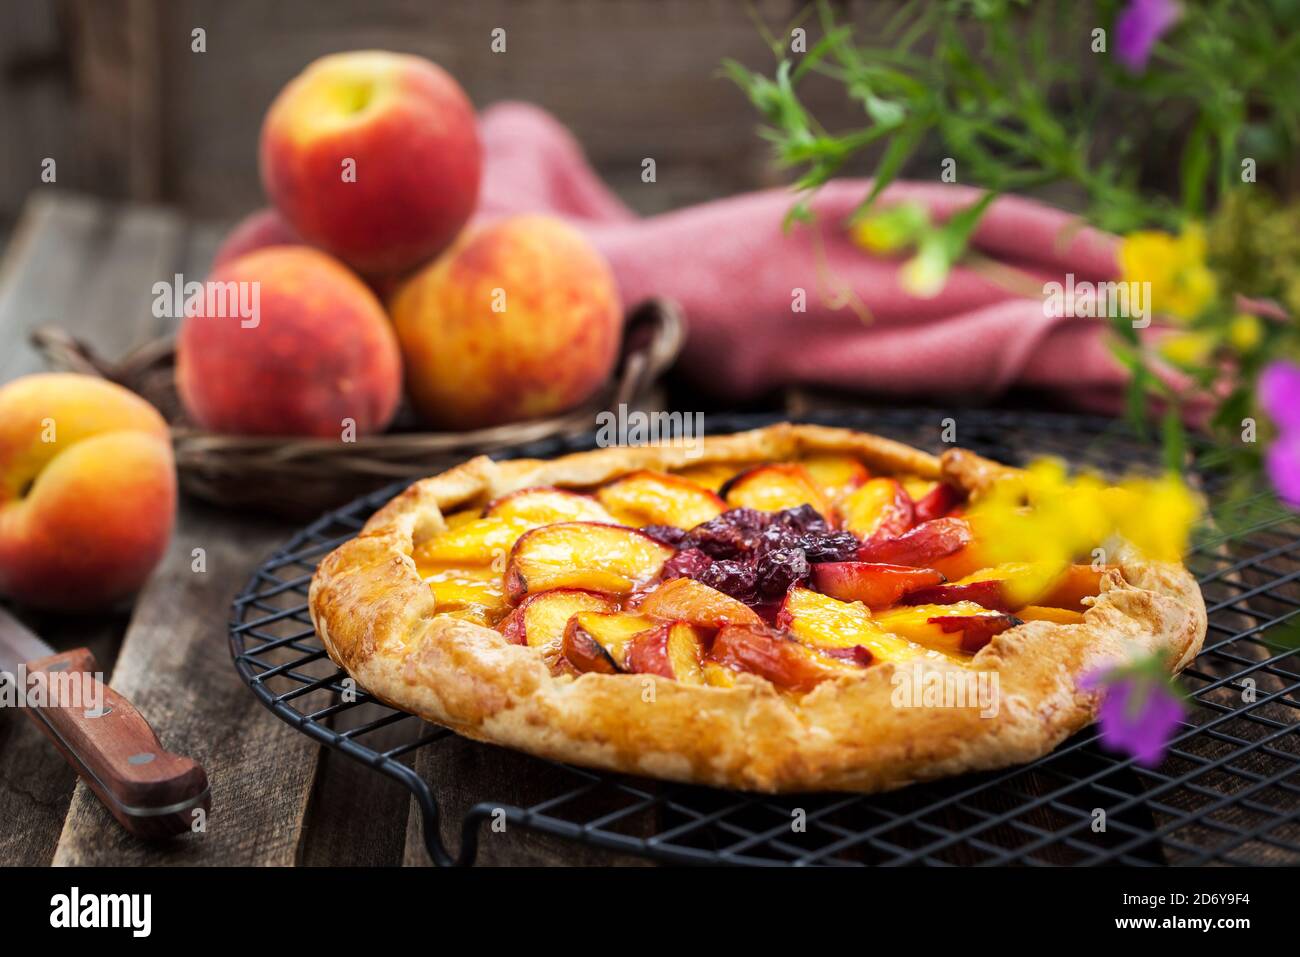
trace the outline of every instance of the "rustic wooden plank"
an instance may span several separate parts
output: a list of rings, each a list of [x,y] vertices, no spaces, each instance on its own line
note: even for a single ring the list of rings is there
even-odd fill
[[[0,380],[4,381],[44,368],[41,358],[26,342],[31,327],[64,319],[84,333],[93,313],[86,308],[84,276],[103,246],[105,207],[97,202],[51,190],[34,194],[19,219],[0,269]]]
[[[303,837],[298,863],[305,866],[395,866],[402,863],[406,838],[409,791],[398,782],[341,753],[324,748],[304,824]],[[367,747],[381,752],[410,743],[422,733],[423,724],[413,717],[354,738]],[[338,731],[354,729],[392,714],[389,708],[371,702],[352,709],[330,723]]]
[[[77,149],[81,105],[71,78],[72,56],[59,4],[12,3],[0,5],[0,64],[4,64],[4,75],[0,85],[0,116],[4,117],[5,136],[0,137],[0,218],[13,218],[23,207],[30,191],[51,189],[41,182],[42,162],[46,157],[56,159],[57,183],[63,186],[91,183],[90,172],[81,166]]]
[[[16,709],[0,709],[0,820],[18,823],[0,830],[0,867],[47,865],[52,861],[76,782],[76,775],[36,726]],[[111,672],[127,619],[126,613],[107,614],[91,619],[16,611],[24,622],[59,652],[83,645],[90,648],[105,675]]]
[[[226,633],[230,600],[254,567],[292,530],[283,523],[247,518],[185,500],[169,552],[137,601],[111,684],[135,703],[156,727],[166,747],[194,757],[206,766],[213,790],[213,810],[206,833],[188,836],[167,846],[144,844],[119,829],[91,793],[79,784],[72,799],[55,856],[56,863],[293,863],[298,852],[302,820],[317,768],[318,747],[266,712],[239,680],[229,660]],[[76,200],[72,207],[58,200],[39,210],[42,216],[74,220],[99,241],[93,245],[94,265],[82,266],[81,260],[66,257],[66,244],[50,243],[47,230],[38,227],[16,278],[22,293],[11,297],[11,305],[41,294],[41,290],[68,275],[82,272],[79,295],[87,323],[96,318],[116,331],[100,332],[81,325],[68,325],[111,357],[151,337],[172,331],[173,320],[152,316],[152,284],[181,272],[187,279],[205,274],[218,238],[216,231],[186,226],[176,215],[148,208],[108,209]],[[206,571],[193,570],[193,549],[204,548]],[[49,266],[55,250],[64,248],[63,270]],[[11,329],[0,309],[0,330]],[[78,301],[70,296],[59,307]]]
[[[450,735],[415,752],[415,769],[429,785],[440,810],[442,843],[454,857],[460,848],[462,823],[470,809],[481,802],[527,807],[571,791],[585,783],[577,775],[522,753]],[[641,857],[613,852],[508,824],[504,831],[494,830],[489,819],[480,822],[475,866],[648,866],[651,862]],[[631,801],[602,789],[550,810],[552,815],[577,822],[591,820],[628,805]],[[417,801],[411,799],[404,862],[407,866],[430,866],[424,840],[423,818]],[[630,816],[618,830],[636,836],[647,836],[656,830],[653,810]]]
[[[212,788],[212,813],[205,833],[186,835],[166,845],[146,844],[121,829],[85,786],[78,783],[53,862],[57,864],[289,864],[295,861],[306,800],[317,762],[317,746],[266,711],[240,681],[231,664],[225,637],[230,601],[251,570],[289,531],[279,522],[237,517],[219,509],[187,503],[167,557],[140,597],[110,683],[133,702],[153,724],[166,748],[193,757],[206,767]],[[205,549],[206,572],[193,571],[192,549]]]
[[[0,270],[0,377],[2,381],[43,368],[41,358],[26,344],[28,329],[37,324],[56,321],[75,334],[120,350],[158,330],[141,292],[147,293],[163,260],[171,256],[181,229],[175,216],[150,210],[121,218],[113,207],[52,188],[35,194],[25,209]],[[0,820],[24,822],[22,827],[6,828],[0,836],[0,861],[8,865],[50,863],[73,793],[76,777],[47,742],[20,714],[0,715]],[[106,674],[111,672],[128,616],[123,610],[94,617],[23,614],[29,624],[59,650],[89,645]]]

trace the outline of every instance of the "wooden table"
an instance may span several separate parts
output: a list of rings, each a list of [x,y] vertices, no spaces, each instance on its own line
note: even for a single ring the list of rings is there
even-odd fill
[[[89,644],[114,688],[134,702],[153,724],[167,748],[202,762],[210,778],[213,805],[206,830],[162,845],[142,843],[122,830],[31,723],[13,708],[0,711],[0,858],[0,865],[275,864],[428,865],[417,813],[405,788],[311,741],[264,710],[238,678],[229,656],[226,633],[231,599],[255,566],[292,532],[294,526],[183,500],[170,550],[131,609],[90,618],[18,613],[59,649]],[[31,327],[44,324],[61,326],[109,357],[165,333],[172,320],[154,318],[152,285],[181,273],[188,279],[203,279],[220,235],[214,227],[197,226],[166,210],[109,204],[52,190],[32,196],[16,228],[0,269],[0,383],[43,368],[41,359],[26,341]],[[590,860],[591,852],[520,834],[516,843],[494,840],[481,856],[484,862],[531,863]],[[192,571],[192,549],[206,550],[206,571]],[[438,791],[439,799],[456,804],[455,782]]]

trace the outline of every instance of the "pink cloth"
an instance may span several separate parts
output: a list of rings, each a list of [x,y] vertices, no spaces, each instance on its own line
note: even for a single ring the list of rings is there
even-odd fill
[[[1036,287],[1029,297],[969,268],[957,268],[938,297],[916,298],[899,287],[897,261],[870,256],[848,241],[841,224],[869,187],[865,180],[844,179],[828,183],[814,201],[822,235],[821,254],[807,226],[783,234],[781,223],[793,200],[788,190],[773,190],[723,199],[647,218],[635,216],[598,180],[571,134],[548,113],[524,103],[501,103],[483,112],[481,123],[485,160],[480,217],[535,212],[559,215],[583,230],[610,260],[627,303],[658,294],[683,305],[690,330],[681,365],[694,381],[723,397],[741,401],[778,386],[819,385],[921,400],[986,397],[1017,385],[1056,391],[1076,405],[1108,410],[1116,409],[1125,375],[1106,347],[1104,320],[1048,317],[1044,314],[1041,282],[1073,271],[1076,281],[1114,278],[1116,238],[1082,226],[1074,216],[1032,201],[1010,196],[993,203],[972,240],[982,255],[1032,274]],[[908,182],[886,189],[883,204],[919,199],[940,219],[976,200],[979,191],[962,186]],[[831,307],[826,277],[853,290],[873,317],[865,324],[852,309]],[[792,312],[792,290],[807,290],[807,312]],[[670,167],[659,168],[660,181],[673,175]]]

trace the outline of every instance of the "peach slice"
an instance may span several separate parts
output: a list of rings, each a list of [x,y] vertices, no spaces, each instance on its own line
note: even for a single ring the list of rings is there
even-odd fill
[[[702,664],[702,671],[706,684],[711,686],[728,688],[737,686],[736,671],[707,659]]]
[[[519,538],[511,552],[505,575],[506,595],[514,604],[526,595],[558,588],[578,588],[623,597],[655,578],[675,550],[639,531],[621,526],[584,522],[550,524],[528,531]]]
[[[731,670],[759,675],[781,689],[797,692],[810,692],[820,683],[831,678],[860,673],[860,668],[823,655],[777,631],[761,626],[728,625],[720,630],[709,653],[709,661]]]
[[[871,476],[866,467],[855,457],[841,453],[815,453],[804,457],[800,463],[829,500],[837,501],[854,489],[866,482]]]
[[[600,503],[619,520],[630,525],[666,525],[684,529],[690,529],[719,515],[726,510],[726,505],[718,495],[679,476],[642,469],[601,488],[597,494]]]
[[[897,480],[889,478],[876,478],[868,481],[848,495],[840,505],[843,526],[863,539],[895,537],[908,530],[913,524],[914,511],[911,498]]]
[[[930,648],[950,654],[972,654],[984,646],[998,632],[1022,623],[1019,619],[1006,614],[994,612],[972,602],[960,602],[949,605],[921,605],[883,612],[874,619],[880,627]]]
[[[499,575],[483,569],[445,569],[434,571],[423,578],[435,598],[435,613],[448,611],[474,609],[481,613],[480,617],[490,621],[496,621],[509,610]]]
[[[1016,606],[1032,604],[1083,612],[1082,599],[1099,595],[1101,578],[1107,567],[1097,568],[1084,564],[1071,565],[1057,573],[1051,566],[1028,563],[1002,563],[969,574],[956,583],[961,585],[993,580],[1002,582],[1009,601]]]
[[[613,611],[580,611],[570,617],[563,629],[562,648],[565,659],[579,672],[616,673],[627,669],[627,653],[629,644],[636,636],[660,628],[663,623],[647,616]]]
[[[967,583],[970,576],[993,565],[985,549],[977,539],[949,555],[935,559],[930,566],[943,573],[950,580],[962,584]]]
[[[896,604],[905,594],[916,589],[941,584],[945,578],[936,570],[894,565],[858,562],[815,563],[812,567],[812,582],[816,590],[842,601],[862,601],[869,609],[885,608]]]
[[[964,520],[957,518],[941,518],[918,524],[897,537],[873,537],[858,550],[857,558],[861,561],[914,566],[931,566],[935,560],[954,553],[973,541],[970,527]]]
[[[494,619],[490,617],[482,607],[470,607],[438,613],[440,617],[451,618],[467,621],[485,628],[492,628]]]
[[[615,518],[592,496],[550,487],[535,487],[520,490],[510,493],[489,504],[484,512],[484,516],[508,519],[519,519],[530,523],[533,527],[555,523],[577,521],[588,521],[615,524]]]
[[[922,498],[934,491],[940,483],[936,481],[921,478],[917,476],[903,476],[898,479],[914,503],[919,503]]]
[[[1023,621],[1017,617],[1006,614],[989,614],[970,616],[937,616],[929,619],[929,624],[939,626],[946,637],[958,636],[956,651],[972,654],[976,653],[991,641],[993,637],[1008,629],[1021,625]]]
[[[1061,608],[1057,608],[1038,605],[1027,605],[1015,611],[1015,616],[1023,621],[1045,621],[1070,625],[1083,623],[1085,619],[1082,612]]]
[[[914,510],[916,523],[921,523],[944,517],[965,499],[965,494],[947,483],[932,483],[933,487],[923,494],[919,495],[914,493],[909,489],[915,504]]]
[[[479,510],[470,508],[444,516],[444,520],[447,530],[457,529],[472,522],[477,520],[482,517]]]
[[[674,474],[712,492],[717,492],[732,478],[742,471],[755,467],[755,463],[745,463],[711,462],[688,466],[679,470]]]
[[[684,621],[699,626],[716,628],[729,624],[763,625],[760,616],[744,603],[696,580],[688,578],[677,578],[661,584],[641,601],[637,611],[663,619]]]
[[[1101,579],[1108,567],[1097,568],[1087,564],[1073,564],[1066,569],[1047,592],[1032,603],[1080,612],[1084,611],[1083,599],[1097,596],[1100,592]]]
[[[412,556],[418,565],[489,565],[506,556],[519,538],[533,527],[533,523],[517,518],[488,517],[470,521],[442,531],[417,547]]]
[[[988,609],[1009,612],[1014,610],[1014,604],[1007,595],[1003,581],[989,579],[965,584],[946,584],[918,589],[904,596],[901,604],[910,605],[932,604],[937,605],[950,605],[962,602],[972,602]]]
[[[787,629],[796,640],[827,653],[827,649],[850,650],[856,647],[864,648],[874,661],[905,661],[924,654],[924,649],[880,626],[861,603],[840,601],[807,588],[795,587],[788,592],[776,620],[778,627]]]
[[[626,648],[626,670],[638,673],[653,674],[690,684],[706,684],[702,666],[705,650],[705,636],[694,626],[686,622],[670,622],[634,636]]]
[[[556,589],[531,595],[515,608],[497,628],[509,642],[537,648],[551,665],[561,656],[566,627],[571,618],[581,612],[612,612],[618,609],[617,602],[606,596],[578,589]]]
[[[741,473],[724,486],[723,495],[728,505],[734,508],[745,507],[767,512],[777,512],[808,504],[829,520],[832,515],[832,503],[802,465],[795,464],[764,465]]]

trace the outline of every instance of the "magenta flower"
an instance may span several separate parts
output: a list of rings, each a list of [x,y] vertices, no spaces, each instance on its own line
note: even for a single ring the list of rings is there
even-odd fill
[[[1117,58],[1131,73],[1140,74],[1145,70],[1153,47],[1159,40],[1182,16],[1182,8],[1173,0],[1130,0],[1129,6],[1120,13],[1115,24]]]
[[[1265,463],[1269,478],[1278,496],[1284,503],[1293,508],[1300,508],[1300,429],[1282,433],[1266,452]]]
[[[1300,430],[1300,366],[1280,360],[1271,363],[1262,370],[1257,385],[1257,395],[1260,406],[1270,418],[1282,431]]]
[[[1080,681],[1080,688],[1090,691],[1099,690],[1103,695],[1099,716],[1101,744],[1109,750],[1130,754],[1139,764],[1154,767],[1162,761],[1172,735],[1181,723],[1186,711],[1183,700],[1170,683],[1156,659],[1125,668],[1090,673]]]
[[[1265,464],[1269,478],[1280,499],[1291,507],[1300,508],[1300,366],[1281,360],[1270,363],[1261,373],[1257,385],[1257,399],[1261,408],[1278,427],[1279,434],[1266,453]]]

